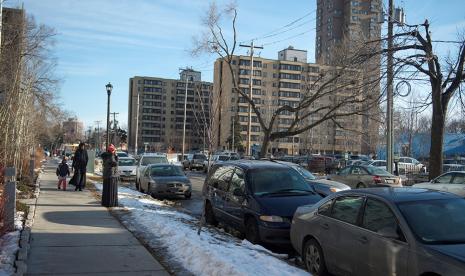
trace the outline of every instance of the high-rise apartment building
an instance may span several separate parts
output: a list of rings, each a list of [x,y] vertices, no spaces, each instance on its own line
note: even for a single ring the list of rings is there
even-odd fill
[[[341,52],[354,50],[361,45],[369,45],[365,42],[379,40],[381,36],[382,16],[382,0],[317,0],[316,41],[315,55],[317,64],[338,65],[338,54],[342,54]],[[362,153],[374,153],[378,138],[380,111],[379,106],[372,106],[363,118],[363,125],[364,133],[362,137]],[[365,97],[374,99],[380,95],[380,87],[379,83],[380,71],[380,61],[372,59],[364,68]],[[370,47],[376,50],[380,48],[382,44],[370,42]]]
[[[255,57],[253,64],[253,83],[252,90],[253,100],[259,109],[264,121],[269,122],[274,112],[283,105],[298,106],[304,95],[311,95],[313,90],[317,90],[323,75],[330,79],[333,67],[311,63],[307,63],[307,52],[290,47],[279,52],[277,60]],[[339,126],[345,126],[354,131],[345,131],[329,120],[302,134],[273,141],[270,146],[270,153],[298,154],[303,153],[334,153],[345,152],[360,153],[361,135],[362,125],[361,116],[353,116],[337,119]],[[228,64],[222,59],[217,59],[214,67],[213,110],[218,109],[214,120],[215,138],[215,147],[219,149],[231,149],[230,140],[233,133],[233,126],[236,127],[238,120],[244,147],[247,140],[249,115],[248,110],[249,103],[235,91],[233,80]],[[250,89],[249,82],[251,71],[250,56],[233,56],[231,65],[238,84],[238,88],[249,94]],[[307,108],[312,109],[331,105],[338,97],[344,94],[361,94],[354,90],[360,80],[355,79],[355,85],[321,97]],[[252,111],[251,138],[252,148],[260,146],[263,140],[263,133],[256,114]],[[277,130],[289,128],[295,115],[284,111],[277,119],[273,129]],[[322,118],[322,113],[317,113],[300,122],[307,125]],[[354,104],[351,108],[357,108]]]
[[[181,153],[184,120],[185,100],[186,100],[186,135],[185,144],[186,150],[204,150],[210,114],[212,83],[202,81],[200,72],[189,69],[181,70],[179,79],[172,79],[136,76],[130,79],[129,84],[128,129],[128,147],[130,151],[134,151],[137,138],[137,146],[139,153],[147,147],[152,151],[172,150]],[[187,82],[187,99],[185,98]]]
[[[2,103],[8,93],[13,93],[19,91],[20,87],[21,71],[21,51],[23,51],[24,47],[23,43],[25,23],[25,13],[23,9],[19,9],[3,8],[1,18],[2,22],[1,26],[0,63],[0,103]]]

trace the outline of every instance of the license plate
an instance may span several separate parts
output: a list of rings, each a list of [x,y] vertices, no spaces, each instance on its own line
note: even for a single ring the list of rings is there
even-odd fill
[[[171,191],[169,192],[175,193],[179,192],[179,189],[175,188],[172,188],[168,190]]]
[[[392,179],[386,179],[386,183],[391,184],[395,183],[394,182],[394,180]]]

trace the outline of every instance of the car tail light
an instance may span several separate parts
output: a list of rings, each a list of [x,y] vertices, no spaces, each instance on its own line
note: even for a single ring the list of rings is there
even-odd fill
[[[380,176],[375,175],[374,177],[373,175],[373,179],[374,183],[382,183],[382,180]]]

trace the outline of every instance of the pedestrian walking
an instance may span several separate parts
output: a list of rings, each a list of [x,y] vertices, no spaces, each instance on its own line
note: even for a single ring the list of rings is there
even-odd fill
[[[56,170],[56,174],[58,178],[58,189],[61,189],[61,185],[63,185],[63,190],[66,191],[66,182],[67,176],[70,176],[70,172],[69,167],[66,162],[66,157],[63,157],[62,161],[58,166]]]
[[[76,178],[76,184],[75,191],[79,190],[80,192],[85,187],[86,179],[86,169],[88,161],[88,156],[87,152],[85,148],[85,143],[80,143],[74,155],[73,162],[72,166],[74,170],[74,175]]]

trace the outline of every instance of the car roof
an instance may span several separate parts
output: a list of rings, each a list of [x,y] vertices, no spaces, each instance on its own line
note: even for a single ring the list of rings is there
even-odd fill
[[[145,157],[159,156],[164,157],[167,155],[163,153],[144,153],[140,156]]]
[[[423,201],[439,199],[451,199],[460,198],[459,196],[449,193],[441,191],[434,190],[422,188],[408,187],[381,187],[379,188],[372,188],[358,189],[343,191],[336,193],[340,195],[345,194],[370,195],[377,196],[385,199],[388,201],[399,203],[400,202],[419,201]]]
[[[270,160],[252,160],[242,159],[240,160],[228,161],[221,163],[221,166],[232,165],[237,166],[245,170],[254,169],[276,168],[288,168],[290,167],[286,164],[281,163],[282,161],[276,162],[278,161]]]
[[[125,156],[127,157],[118,157],[119,160],[129,160],[130,159],[134,160],[136,159],[130,156]]]
[[[157,163],[155,164],[148,164],[147,167],[152,167],[165,166],[169,166],[180,167],[176,165],[171,163]]]

